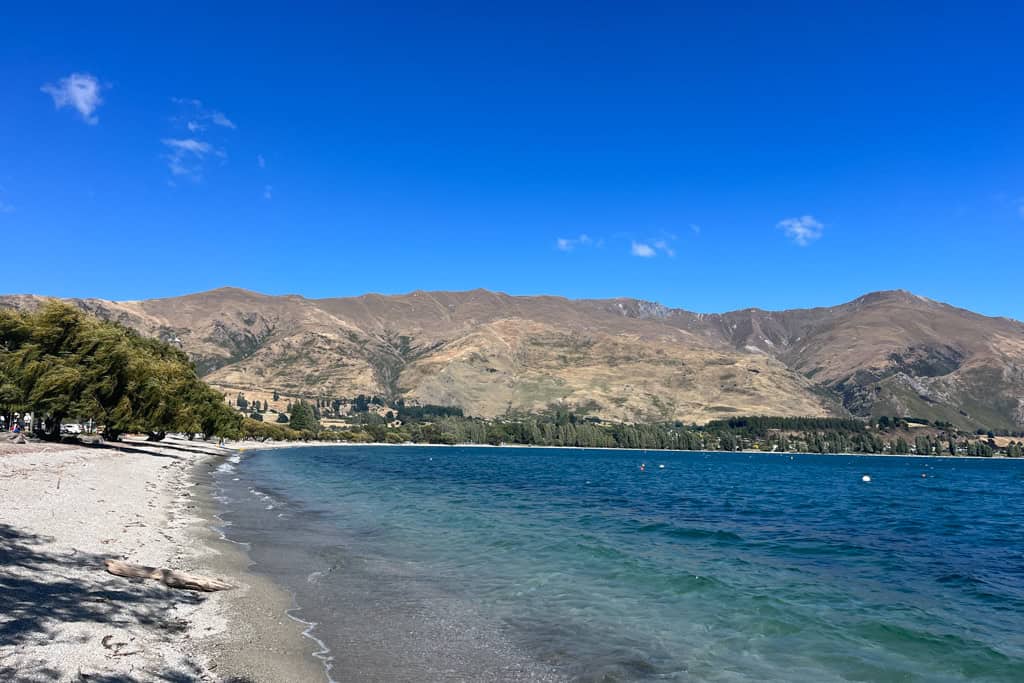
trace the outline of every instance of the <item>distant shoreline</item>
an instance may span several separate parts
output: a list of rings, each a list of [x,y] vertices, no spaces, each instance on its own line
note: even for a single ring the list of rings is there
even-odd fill
[[[373,442],[346,442],[312,441],[293,442],[283,441],[268,441],[264,443],[256,442],[233,442],[237,444],[247,444],[230,450],[273,450],[292,447],[311,447],[315,446],[334,447],[357,447],[361,446],[384,447],[413,447],[511,449],[543,449],[663,453],[751,454],[778,456],[782,457],[795,455],[828,457],[839,456],[893,458],[914,458],[944,460],[951,459],[1024,461],[1024,458],[1009,457],[1004,455],[981,456],[953,455],[886,454],[874,453],[840,453],[774,452],[748,449],[733,451],[673,449],[652,449],[605,447],[558,446],[523,444],[502,444],[498,445],[471,443],[441,444],[407,442],[399,443]]]

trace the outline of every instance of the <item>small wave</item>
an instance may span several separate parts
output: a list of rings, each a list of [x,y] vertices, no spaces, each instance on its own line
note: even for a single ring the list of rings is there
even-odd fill
[[[292,612],[301,610],[300,606],[285,611],[286,616],[296,622],[301,624],[306,627],[301,634],[312,641],[319,647],[318,651],[313,652],[313,656],[321,661],[323,665],[325,675],[329,683],[340,683],[331,676],[331,672],[334,658],[331,654],[330,648],[320,639],[312,634],[318,623],[306,621],[292,614]]]
[[[674,538],[699,539],[708,539],[720,541],[739,542],[743,540],[741,536],[732,532],[721,530],[713,530],[693,528],[674,528],[664,533]]]
[[[647,534],[662,534],[673,538],[688,539],[708,539],[735,542],[743,541],[742,537],[732,532],[722,530],[704,529],[689,527],[678,527],[665,522],[646,523],[636,529],[636,533]]]

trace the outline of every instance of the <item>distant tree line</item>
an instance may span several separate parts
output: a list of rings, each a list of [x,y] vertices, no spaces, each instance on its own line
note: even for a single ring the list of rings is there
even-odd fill
[[[372,413],[356,416],[348,426],[320,432],[320,438],[362,442],[455,444],[460,443],[611,448],[735,451],[748,449],[770,452],[850,453],[990,456],[1000,452],[1012,456],[1024,456],[1024,439],[999,449],[991,438],[986,440],[972,439],[955,430],[911,439],[870,428],[865,421],[843,418],[740,417],[709,422],[705,425],[686,425],[680,422],[639,424],[609,422],[559,409],[540,415],[524,415],[489,419],[466,417],[459,411],[440,410],[437,405],[402,409],[396,414],[402,424],[390,426],[388,418]]]

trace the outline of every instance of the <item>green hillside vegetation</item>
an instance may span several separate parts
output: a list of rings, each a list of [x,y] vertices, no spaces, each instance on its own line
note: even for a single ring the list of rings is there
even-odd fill
[[[15,414],[32,413],[36,435],[53,440],[60,438],[62,420],[72,419],[84,422],[90,420],[102,428],[105,440],[116,440],[123,433],[148,433],[154,441],[171,432],[229,437],[241,435],[242,418],[223,401],[222,395],[198,379],[195,368],[182,351],[164,342],[141,335],[117,323],[102,321],[66,304],[51,301],[32,313],[0,309],[0,411],[9,426]]]

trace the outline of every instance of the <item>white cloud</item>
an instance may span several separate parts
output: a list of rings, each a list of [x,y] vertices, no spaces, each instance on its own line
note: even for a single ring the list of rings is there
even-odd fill
[[[691,223],[689,226],[691,231],[695,234],[700,234],[701,230],[701,226],[700,225]]]
[[[205,107],[200,99],[174,97],[170,99],[180,110],[170,120],[178,132],[176,136],[162,139],[162,144],[169,149],[165,157],[172,175],[189,177],[197,181],[201,179],[205,163],[208,157],[226,158],[223,137],[218,137],[216,128],[237,129],[236,125],[222,112]],[[212,138],[217,144],[209,142]]]
[[[677,235],[670,233],[662,233],[661,237],[647,239],[643,241],[631,241],[630,253],[634,256],[645,258],[653,258],[661,254],[673,259],[677,253],[672,243],[678,239]]]
[[[197,156],[203,156],[212,151],[212,146],[208,143],[193,139],[180,139],[166,138],[161,141],[169,147],[191,153]]]
[[[804,216],[784,219],[778,222],[776,227],[783,230],[787,237],[800,246],[807,246],[812,242],[820,238],[823,233],[824,225],[818,221],[813,216],[805,215]]]
[[[593,244],[593,240],[586,234],[581,234],[577,237],[573,238],[558,238],[556,241],[556,246],[559,250],[568,252],[579,246],[588,246]]]
[[[181,107],[183,115],[174,121],[179,124],[185,119],[185,127],[192,132],[202,131],[208,128],[207,123],[231,129],[238,128],[225,114],[219,111],[206,108],[200,99],[176,98],[170,100]]]
[[[263,194],[263,198],[266,200],[272,199],[272,191],[273,189],[271,185],[265,185]]]
[[[658,240],[653,243],[653,245],[656,249],[664,252],[667,256],[671,257],[675,257],[675,250],[671,246],[667,240]]]
[[[103,88],[96,77],[89,74],[73,73],[68,76],[59,80],[57,84],[46,84],[41,87],[41,91],[51,96],[57,109],[70,107],[76,110],[87,124],[95,126],[98,122],[98,118],[95,114],[96,109],[103,103],[100,93]]]
[[[172,174],[178,176],[190,176],[197,180],[201,175],[201,169],[203,160],[210,155],[224,156],[222,152],[217,150],[209,143],[192,138],[183,139],[173,138],[165,138],[161,141],[169,150],[165,158]]]
[[[226,127],[231,129],[235,129],[238,127],[222,113],[218,111],[213,111],[210,116],[211,121],[216,125]]]
[[[633,241],[631,245],[631,254],[638,257],[649,258],[656,256],[656,249],[645,243],[640,243]]]
[[[266,163],[265,159],[262,154],[258,154],[256,158],[258,166],[262,169],[266,167]]]

